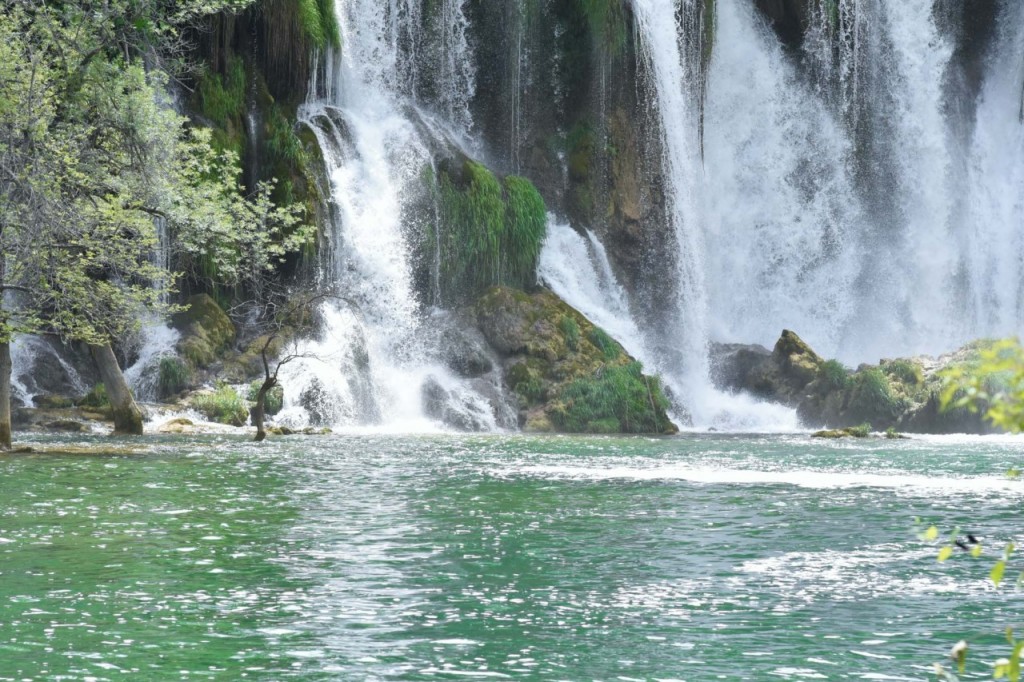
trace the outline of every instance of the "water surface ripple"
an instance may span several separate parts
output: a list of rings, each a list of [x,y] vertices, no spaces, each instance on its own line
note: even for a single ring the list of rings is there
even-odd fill
[[[819,443],[802,436],[688,436],[671,439],[356,436],[283,439],[257,446],[229,436],[146,439],[143,454],[117,454],[117,440],[106,455],[20,455],[0,459],[0,680],[230,679],[277,680],[434,680],[476,678],[534,680],[923,679],[960,636],[969,637],[978,666],[967,679],[991,677],[981,662],[1002,655],[1000,632],[1024,613],[1019,593],[995,590],[984,581],[991,563],[959,556],[939,566],[934,547],[916,538],[912,518],[973,530],[992,548],[1019,531],[1024,488],[1000,474],[1020,462],[1021,440],[993,438]]]

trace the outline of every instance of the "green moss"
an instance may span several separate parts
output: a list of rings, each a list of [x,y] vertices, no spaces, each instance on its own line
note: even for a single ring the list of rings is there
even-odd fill
[[[835,439],[839,439],[852,437],[857,438],[865,438],[869,436],[871,429],[871,425],[866,423],[859,426],[840,429],[826,430],[818,431],[812,434],[812,438]]]
[[[645,377],[639,362],[632,362],[622,365],[601,367],[593,376],[572,381],[557,396],[558,405],[550,412],[553,421],[562,430],[568,432],[580,432],[661,433],[671,430],[672,426],[664,415],[668,405],[658,379]]]
[[[293,124],[285,114],[283,108],[275,104],[269,107],[266,118],[264,147],[270,163],[275,166],[281,164],[299,165],[304,161],[303,157],[304,147],[296,132]]]
[[[830,30],[834,33],[839,30],[840,18],[840,13],[838,0],[823,0],[828,23]]]
[[[601,351],[605,359],[611,361],[617,359],[621,354],[622,350],[620,345],[616,342],[602,329],[598,327],[594,327],[587,335],[588,340]]]
[[[204,293],[187,298],[185,310],[175,314],[172,321],[175,328],[182,332],[183,337],[178,344],[178,351],[195,366],[205,367],[212,363],[220,353],[235,338],[235,329],[230,319],[213,298]]]
[[[223,385],[216,389],[213,393],[198,395],[193,398],[191,406],[212,421],[237,426],[243,426],[248,418],[248,409],[242,397],[231,386]]]
[[[858,426],[846,428],[846,432],[851,436],[859,438],[866,438],[871,432],[871,423],[865,423]]]
[[[563,315],[559,321],[559,327],[568,348],[572,351],[578,350],[580,338],[580,331],[579,326],[575,319],[568,315]]]
[[[536,267],[546,230],[547,220],[547,211],[545,203],[535,186],[527,179],[516,176],[507,176],[504,181],[506,204],[506,218],[502,248],[503,269],[501,283],[524,288],[534,285]]]
[[[623,54],[627,43],[628,29],[622,0],[578,0],[581,9],[588,22],[590,31],[594,38],[597,46],[609,55],[616,56]]]
[[[534,284],[537,261],[546,228],[547,216],[544,201],[533,185],[524,178],[509,175],[502,183],[482,164],[467,159],[462,165],[459,178],[444,170],[436,175],[430,171],[424,172],[424,181],[433,186],[438,207],[438,223],[431,227],[425,248],[430,254],[439,247],[441,258],[439,275],[442,299],[446,304],[462,303],[473,298],[489,287],[500,284],[529,289]]]
[[[106,392],[104,383],[98,383],[84,396],[78,401],[78,405],[82,407],[103,408],[110,408],[109,399]]]
[[[160,360],[158,385],[161,398],[174,395],[182,391],[188,384],[190,380],[190,372],[188,366],[177,357],[165,357]]]
[[[885,432],[885,437],[888,439],[907,439],[908,437],[898,432],[895,427],[889,427]]]
[[[336,19],[332,0],[294,0],[296,15],[303,33],[308,42],[314,47],[322,49],[328,46],[337,49],[341,47],[341,39],[340,30]]]
[[[284,394],[283,387],[276,385],[266,393],[264,404],[264,410],[266,415],[277,415],[283,408]],[[255,403],[258,397],[259,392],[264,380],[256,380],[251,383],[248,390],[247,399],[251,402]]]
[[[244,63],[236,57],[228,61],[225,75],[207,71],[200,76],[197,88],[199,111],[217,127],[226,128],[243,115],[246,103],[246,71]]]
[[[870,415],[885,418],[891,418],[897,416],[899,409],[899,403],[894,395],[889,381],[885,374],[878,368],[868,368],[856,373],[853,378],[853,385],[849,405],[851,410],[860,415]]]

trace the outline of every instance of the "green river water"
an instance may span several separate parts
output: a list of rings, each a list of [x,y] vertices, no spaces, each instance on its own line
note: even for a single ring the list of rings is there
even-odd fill
[[[1010,585],[997,591],[986,581],[996,546],[1023,531],[1024,482],[1007,480],[1002,472],[1024,463],[1024,440],[936,438],[897,441],[815,442],[805,436],[685,436],[669,439],[494,436],[345,436],[279,439],[259,446],[228,436],[146,437],[141,454],[0,456],[0,680],[432,680],[484,678],[528,680],[934,679],[931,669],[962,636],[972,643],[969,679],[992,678],[985,663],[1005,654],[1004,626],[1024,626],[1024,600]],[[961,527],[983,537],[987,558],[935,562],[936,548],[915,535],[915,515],[944,528]]]

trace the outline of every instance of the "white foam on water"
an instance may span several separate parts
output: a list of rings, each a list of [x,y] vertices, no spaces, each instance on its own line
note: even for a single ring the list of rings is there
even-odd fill
[[[533,476],[555,479],[599,481],[623,480],[642,481],[681,481],[710,485],[781,485],[812,489],[842,489],[863,488],[890,489],[915,494],[968,494],[985,495],[997,493],[1024,497],[1024,483],[1006,477],[992,476],[964,477],[943,477],[908,474],[878,474],[863,472],[837,472],[794,469],[785,471],[768,471],[736,468],[696,466],[685,464],[665,464],[646,467],[624,466],[599,467],[562,465],[532,465],[496,470],[495,474],[501,476]]]

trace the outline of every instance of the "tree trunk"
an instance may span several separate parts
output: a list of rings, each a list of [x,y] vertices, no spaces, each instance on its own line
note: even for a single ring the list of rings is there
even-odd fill
[[[101,346],[90,346],[91,352],[96,363],[111,406],[115,426],[114,433],[128,435],[143,435],[143,415],[135,401],[124,377],[112,348],[109,343]]]
[[[276,379],[272,377],[265,379],[258,392],[255,406],[251,410],[251,423],[258,429],[255,438],[255,442],[261,442],[266,438],[265,423],[265,403],[267,394],[276,384]]]
[[[10,351],[10,341],[0,343],[0,450],[10,450],[12,446],[11,403],[11,383],[12,363]]]

